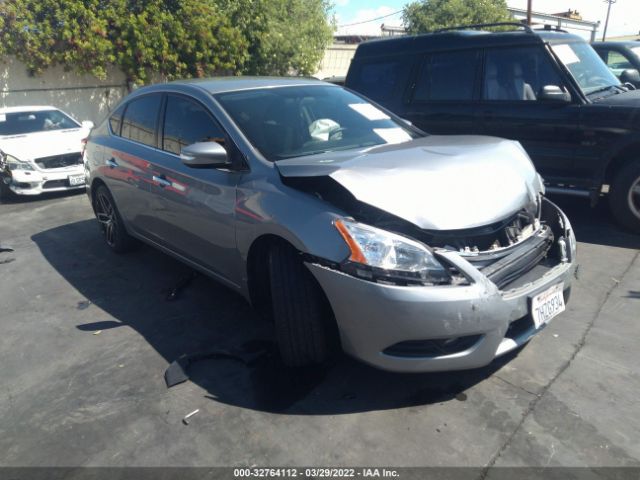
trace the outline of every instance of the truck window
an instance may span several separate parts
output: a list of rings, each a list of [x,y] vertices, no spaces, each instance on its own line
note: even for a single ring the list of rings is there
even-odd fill
[[[487,100],[518,101],[535,101],[542,91],[543,87],[552,85],[562,88],[563,83],[558,73],[551,62],[548,52],[542,47],[518,47],[489,50],[486,54],[486,62],[484,75],[483,98]]]
[[[413,102],[438,101],[461,101],[472,100],[478,64],[478,52],[471,50],[465,51],[435,53],[425,59],[416,82],[413,98]]]
[[[381,102],[392,98],[396,87],[406,82],[411,64],[410,61],[402,59],[377,59],[379,60],[367,61],[355,66],[355,71],[353,76],[349,76],[348,86],[353,89],[373,100]]]

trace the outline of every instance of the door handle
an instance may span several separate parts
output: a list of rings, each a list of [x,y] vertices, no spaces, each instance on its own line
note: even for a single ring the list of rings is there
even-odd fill
[[[151,179],[161,187],[167,187],[172,186],[172,182],[168,180],[163,176],[165,175],[158,176],[154,175]]]
[[[113,168],[111,169],[118,167],[118,163],[116,161],[113,157],[106,161],[106,165],[110,168]]]

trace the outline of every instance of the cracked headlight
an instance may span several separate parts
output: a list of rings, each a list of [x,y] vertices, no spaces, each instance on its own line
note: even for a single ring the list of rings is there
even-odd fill
[[[450,276],[448,271],[425,245],[403,236],[374,227],[353,221],[342,219],[333,223],[352,252],[342,267],[347,272],[366,279],[387,281],[393,283],[416,283],[441,284],[450,282]]]
[[[5,162],[8,169],[12,171],[17,170],[36,171],[31,164],[27,162],[24,162],[12,156],[7,154]]]

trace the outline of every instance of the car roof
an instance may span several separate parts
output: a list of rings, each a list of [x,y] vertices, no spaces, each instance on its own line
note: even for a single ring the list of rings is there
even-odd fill
[[[251,89],[293,86],[323,85],[328,86],[336,86],[329,83],[318,80],[314,78],[304,77],[262,77],[240,76],[228,76],[224,77],[215,77],[199,79],[192,79],[175,81],[163,84],[158,84],[143,88],[146,92],[167,90],[167,87],[179,90],[181,86],[193,86],[213,94]]]
[[[582,37],[562,31],[548,30],[534,30],[530,32],[520,30],[497,32],[491,32],[479,30],[461,30],[401,36],[367,41],[360,44],[357,49],[355,56],[360,57],[386,55],[396,55],[400,52],[407,54],[421,52],[427,50],[453,50],[457,49],[514,45],[534,45],[548,43],[586,42]]]
[[[592,44],[594,48],[611,46],[616,47],[640,47],[640,41],[601,41],[597,42],[593,42]]]
[[[51,106],[14,106],[12,107],[4,107],[0,108],[0,114],[4,114],[25,112],[44,111],[55,110],[59,110],[58,108]]]

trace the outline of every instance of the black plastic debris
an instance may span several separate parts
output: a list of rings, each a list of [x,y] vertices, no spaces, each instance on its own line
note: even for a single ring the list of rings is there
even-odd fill
[[[190,365],[196,362],[207,359],[229,359],[236,360],[247,366],[251,366],[260,358],[268,353],[268,349],[251,350],[238,348],[223,349],[217,348],[206,352],[202,352],[188,355],[183,355],[169,365],[164,374],[165,382],[168,389],[189,379],[188,373],[188,369]]]
[[[198,272],[193,271],[179,279],[175,286],[169,289],[167,294],[165,298],[168,301],[173,301],[177,299],[182,291],[191,284],[194,279],[198,276]]]
[[[11,257],[11,258],[0,259],[0,265],[5,264],[11,263],[11,262],[15,261],[15,258]],[[14,252],[14,249],[10,247],[4,247],[0,245],[0,253],[10,252]]]

